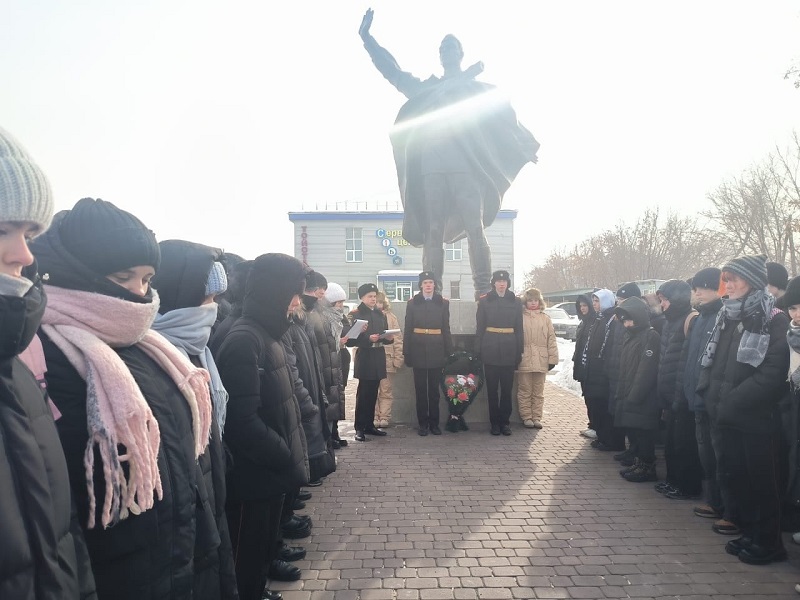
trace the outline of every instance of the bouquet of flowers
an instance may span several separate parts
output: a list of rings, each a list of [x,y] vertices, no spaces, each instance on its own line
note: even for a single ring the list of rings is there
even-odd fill
[[[447,376],[444,382],[448,401],[456,405],[470,400],[470,396],[478,389],[476,376],[471,373],[467,375],[455,375]]]
[[[462,350],[455,352],[449,356],[442,371],[441,387],[447,400],[449,418],[445,427],[449,432],[467,431],[468,427],[464,419],[464,413],[475,398],[483,385],[483,367],[480,360],[468,352]]]

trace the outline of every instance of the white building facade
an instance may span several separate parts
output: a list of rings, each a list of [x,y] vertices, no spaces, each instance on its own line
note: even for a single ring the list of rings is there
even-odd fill
[[[362,283],[374,282],[392,300],[407,301],[417,290],[418,275],[422,269],[422,249],[411,246],[402,237],[403,211],[309,211],[305,212],[289,212],[289,218],[294,226],[294,256],[329,279],[343,286],[350,300],[358,300],[357,289]],[[445,265],[443,277],[443,296],[455,300],[473,300],[474,292],[467,239],[445,246]],[[492,254],[492,270],[505,269],[516,279],[513,269],[514,226],[517,210],[500,210],[494,222],[485,232]]]

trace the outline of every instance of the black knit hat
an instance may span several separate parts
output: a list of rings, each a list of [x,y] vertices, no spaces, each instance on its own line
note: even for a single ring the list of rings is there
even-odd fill
[[[379,288],[373,283],[365,283],[358,288],[358,298],[362,298],[369,293],[373,292],[377,293]]]
[[[635,297],[641,298],[642,295],[641,290],[638,285],[634,282],[629,282],[622,285],[616,293],[617,300],[623,300],[628,298]]]
[[[431,271],[424,271],[419,274],[418,283],[418,288],[421,289],[424,281],[428,280],[436,282],[435,274]]]
[[[494,285],[494,283],[501,280],[505,280],[510,288],[511,284],[511,278],[509,272],[505,270],[498,270],[492,273],[491,284]]]
[[[788,309],[789,306],[800,305],[800,276],[791,279],[787,285],[785,294],[775,302],[776,306],[784,310]]]
[[[671,306],[677,309],[690,308],[691,304],[691,288],[688,283],[682,280],[673,279],[667,281],[660,286],[656,293],[669,301]]]
[[[321,274],[313,270],[307,270],[305,277],[306,286],[305,290],[307,293],[322,288],[327,288],[328,283],[326,278]]]
[[[734,273],[749,283],[754,290],[760,290],[765,288],[767,284],[767,277],[766,256],[762,254],[760,255],[746,255],[732,259],[725,264],[720,271]]]
[[[767,276],[767,281],[769,285],[771,285],[780,290],[786,290],[788,282],[788,272],[784,266],[775,262],[766,262]]]
[[[691,285],[693,289],[701,289],[720,290],[721,270],[714,267],[709,267],[699,271],[693,276]]]
[[[154,267],[157,271],[160,264],[160,250],[154,234],[138,218],[108,202],[99,199],[83,198],[65,215],[59,224],[59,233],[62,243],[69,253],[96,273],[104,276],[132,267],[146,265]]]

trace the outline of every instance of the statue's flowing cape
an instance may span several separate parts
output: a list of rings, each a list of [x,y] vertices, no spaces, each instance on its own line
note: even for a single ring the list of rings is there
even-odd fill
[[[465,77],[446,79],[432,77],[425,82],[427,88],[407,101],[399,111],[391,136],[401,196],[404,208],[403,237],[411,244],[418,247],[423,245],[427,234],[421,161],[422,151],[429,139],[447,136],[448,142],[458,145],[471,165],[471,171],[481,179],[483,204],[483,226],[488,228],[492,224],[500,208],[503,196],[523,166],[528,162],[537,162],[536,153],[540,145],[529,131],[517,121],[516,115],[508,100],[501,96],[494,86]],[[451,209],[445,225],[445,242],[451,243],[467,236],[461,215]]]

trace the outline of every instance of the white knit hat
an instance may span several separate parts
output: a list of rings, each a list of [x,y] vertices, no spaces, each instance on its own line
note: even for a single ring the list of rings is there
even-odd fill
[[[49,226],[53,213],[53,203],[50,185],[42,170],[36,165],[21,145],[7,132],[0,127],[0,221],[16,221],[39,223],[43,230]]]
[[[325,299],[332,304],[336,302],[345,300],[347,299],[347,295],[341,285],[334,282],[329,282],[325,295]]]
[[[216,262],[215,260],[211,267],[205,287],[205,295],[207,296],[221,294],[227,290],[228,284],[227,274],[221,262]]]

